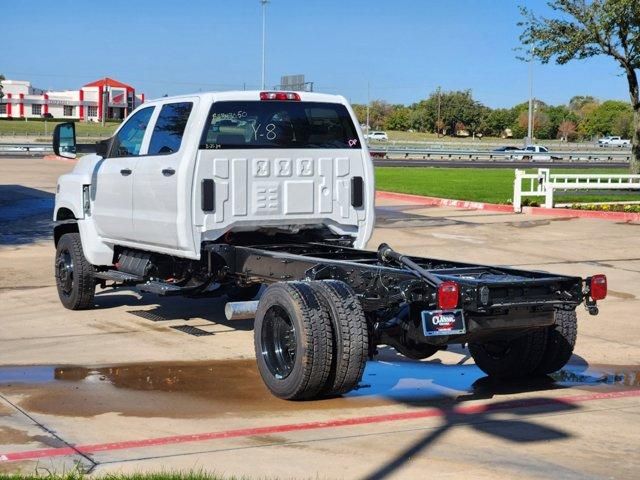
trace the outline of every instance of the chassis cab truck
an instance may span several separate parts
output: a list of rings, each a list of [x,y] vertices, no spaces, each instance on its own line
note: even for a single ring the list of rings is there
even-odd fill
[[[466,344],[479,367],[490,376],[506,379],[551,373],[563,367],[572,355],[577,329],[576,308],[582,303],[592,315],[598,312],[596,302],[606,297],[606,279],[602,274],[585,278],[402,255],[383,243],[376,252],[363,250],[374,227],[374,179],[371,159],[354,113],[343,97],[313,93],[255,91],[194,94],[148,102],[136,108],[110,139],[93,146],[76,145],[74,123],[59,124],[54,133],[54,151],[69,159],[85,151],[72,172],[59,178],[54,212],[55,272],[60,301],[69,309],[93,308],[96,288],[132,287],[162,296],[226,297],[228,318],[255,318],[254,339],[257,362],[262,379],[273,394],[284,399],[309,399],[346,393],[358,386],[367,359],[376,355],[378,345],[388,345],[411,359],[425,359],[450,344]]]

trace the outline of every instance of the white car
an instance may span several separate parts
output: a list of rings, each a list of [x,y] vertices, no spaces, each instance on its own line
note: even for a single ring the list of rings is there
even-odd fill
[[[512,152],[511,159],[518,160],[550,161],[553,158],[548,153],[549,151],[546,147],[538,145],[528,145],[523,149]]]
[[[631,144],[630,140],[623,139],[619,136],[606,136],[598,140],[598,146],[603,147],[619,147],[628,146]]]
[[[373,131],[367,135],[368,140],[384,141],[388,141],[388,136],[386,132],[382,131]]]

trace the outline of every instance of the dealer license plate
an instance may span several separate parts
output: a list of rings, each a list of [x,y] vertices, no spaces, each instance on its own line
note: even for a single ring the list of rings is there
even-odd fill
[[[434,310],[432,311],[422,311],[422,315],[423,331],[425,336],[448,335],[466,334],[466,328],[464,319],[463,310]]]

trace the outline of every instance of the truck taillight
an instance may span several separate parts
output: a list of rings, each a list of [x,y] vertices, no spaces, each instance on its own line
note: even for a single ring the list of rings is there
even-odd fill
[[[591,276],[590,287],[590,295],[593,300],[601,300],[607,297],[607,279],[605,275],[601,274]]]
[[[283,101],[300,101],[301,99],[298,93],[292,92],[260,92],[260,100],[266,101],[270,100]]]
[[[439,310],[449,310],[454,309],[458,306],[459,296],[459,288],[458,284],[454,281],[445,281],[438,285],[437,302]]]

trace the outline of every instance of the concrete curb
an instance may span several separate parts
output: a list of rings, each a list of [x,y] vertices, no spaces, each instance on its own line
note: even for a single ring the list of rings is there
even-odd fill
[[[446,207],[492,211],[510,213],[514,213],[512,205],[495,204],[480,202],[457,200],[398,193],[394,192],[376,191],[376,198],[390,200],[394,200],[405,201],[420,205]],[[539,215],[564,217],[587,218],[621,222],[640,222],[640,213],[595,211],[571,209],[560,208],[550,209],[542,207],[523,207],[521,213],[531,215]]]

